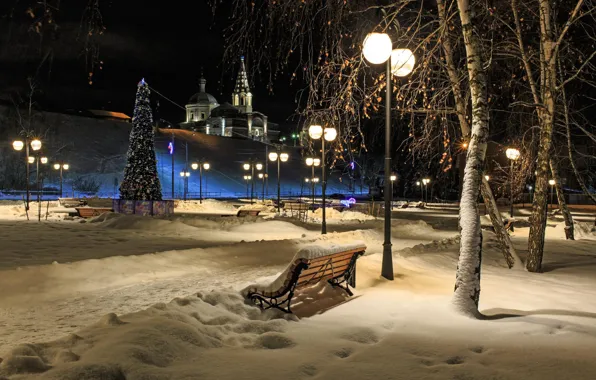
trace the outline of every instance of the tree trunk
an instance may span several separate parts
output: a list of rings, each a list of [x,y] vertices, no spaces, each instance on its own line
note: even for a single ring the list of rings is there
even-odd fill
[[[526,264],[527,270],[533,272],[541,272],[547,216],[546,211],[548,196],[549,155],[551,151],[555,106],[554,94],[556,77],[555,62],[553,55],[554,42],[551,21],[551,5],[549,0],[540,0],[541,50],[541,75],[543,107],[538,113],[541,127],[537,164],[537,170],[528,247],[528,258]]]
[[[558,165],[552,158],[550,161],[550,167],[553,179],[555,180],[555,186],[557,195],[558,203],[565,221],[565,234],[567,240],[574,240],[574,224],[572,216],[568,209],[566,201],[565,201],[563,189],[559,174]]]
[[[460,83],[453,57],[453,48],[448,33],[449,28],[447,15],[444,0],[437,0],[438,13],[441,26],[445,32],[442,38],[442,44],[445,57],[447,70],[455,101],[455,105],[462,135],[467,140],[470,135],[470,127],[467,117],[466,105],[461,94]],[[493,226],[496,235],[501,245],[502,252],[509,268],[522,269],[523,265],[512,243],[509,235],[504,227],[502,219],[497,207],[490,185],[482,175],[482,186],[481,193]]]
[[[472,11],[469,0],[457,0],[466,50],[468,70],[472,104],[472,129],[468,147],[460,207],[460,227],[461,241],[453,303],[457,311],[462,314],[474,317],[480,317],[478,309],[480,293],[480,284],[482,249],[482,234],[477,200],[479,193],[486,151],[489,128],[489,117],[487,79],[483,68],[481,52],[481,44],[474,29],[472,22]]]
[[[502,252],[509,268],[520,269],[520,270],[524,268],[523,264],[516,251],[506,230],[493,195],[488,181],[483,178],[481,190],[489,216],[495,230],[495,233],[502,248]]]
[[[591,194],[579,172],[575,164],[573,156],[574,148],[571,139],[570,125],[569,114],[569,108],[566,95],[565,87],[563,86],[560,90],[563,102],[564,117],[566,130],[567,144],[568,155],[571,166],[574,172],[576,178],[583,192],[596,204],[596,197],[592,194]]]

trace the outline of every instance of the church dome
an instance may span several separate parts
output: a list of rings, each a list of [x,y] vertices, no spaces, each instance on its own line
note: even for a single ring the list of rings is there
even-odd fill
[[[189,100],[188,104],[209,104],[214,105],[218,104],[216,99],[215,98],[215,97],[208,93],[204,92],[198,92],[193,95]]]
[[[212,110],[211,115],[213,117],[235,117],[241,114],[241,111],[237,108],[231,104],[227,102],[217,107]]]

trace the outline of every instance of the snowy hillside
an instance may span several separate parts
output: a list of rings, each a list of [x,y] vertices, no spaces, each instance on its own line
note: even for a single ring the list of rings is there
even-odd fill
[[[96,183],[100,186],[100,195],[112,197],[123,176],[131,124],[117,121],[95,119],[73,115],[44,112],[37,115],[33,123],[34,129],[47,132],[42,135],[43,155],[48,156],[50,163],[62,160],[70,164],[70,169],[65,174],[64,193],[71,193],[72,181],[78,178]],[[174,163],[174,184],[176,197],[181,198],[183,193],[183,181],[179,173],[185,169],[187,141],[189,162],[205,159],[212,167],[204,176],[203,191],[209,193],[210,197],[234,197],[246,195],[246,183],[242,177],[247,174],[242,168],[242,164],[253,158],[263,164],[267,163],[264,145],[253,141],[198,134],[183,130],[164,130],[156,134],[155,143],[159,175],[164,196],[170,198],[172,185],[172,158],[167,149],[173,132],[175,136]],[[304,185],[304,177],[310,177],[310,168],[306,167],[298,148],[286,147],[291,159],[281,165],[281,191],[285,194],[300,194],[301,190],[306,194],[310,192],[310,187]],[[0,138],[10,142],[17,137],[17,129],[12,120],[12,109],[0,106]],[[10,168],[23,155],[15,152],[7,145],[0,148],[0,167]],[[340,183],[338,173],[332,173],[329,178],[328,193],[347,192],[349,180]],[[269,162],[269,185],[267,191],[270,197],[277,192],[277,164]],[[59,188],[59,174],[49,166],[41,169],[46,170],[44,186]],[[189,182],[189,193],[197,199],[199,195],[199,173],[187,168],[192,172]],[[255,184],[255,196],[262,196],[262,182],[256,177]],[[24,165],[16,164],[15,168],[19,168],[24,171]],[[321,177],[320,170],[314,175]],[[318,192],[322,191],[319,183]]]

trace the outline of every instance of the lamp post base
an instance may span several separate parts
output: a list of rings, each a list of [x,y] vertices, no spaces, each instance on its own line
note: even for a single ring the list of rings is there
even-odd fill
[[[383,245],[383,250],[382,269],[381,276],[388,280],[394,280],[393,266],[392,259],[392,244],[389,242],[385,242]]]

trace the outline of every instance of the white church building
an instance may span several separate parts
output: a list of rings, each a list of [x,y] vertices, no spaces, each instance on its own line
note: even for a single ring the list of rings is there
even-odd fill
[[[241,57],[239,70],[234,90],[232,94],[232,103],[225,102],[220,105],[214,96],[206,92],[206,81],[203,76],[199,81],[199,92],[193,95],[186,106],[186,120],[179,125],[183,128],[211,135],[243,138],[262,141],[268,141],[277,140],[279,136],[278,124],[269,122],[267,116],[253,109],[253,94],[251,93],[244,61],[244,57]]]

